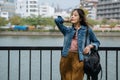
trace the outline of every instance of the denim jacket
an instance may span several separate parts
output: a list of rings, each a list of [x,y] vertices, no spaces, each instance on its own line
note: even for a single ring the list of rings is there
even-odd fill
[[[64,20],[61,16],[57,16],[59,17],[55,19],[55,22],[61,32],[63,33],[64,37],[64,41],[63,45],[62,54],[61,55],[65,57],[67,56],[70,48],[72,39],[76,31],[74,27],[73,26],[71,27],[67,27],[64,25],[63,24]],[[85,42],[85,38],[87,27],[82,25],[80,29],[79,29],[77,33],[79,34],[77,34],[78,36],[78,48],[79,60],[81,61],[85,60],[84,59],[83,51],[85,46],[84,47]],[[88,28],[88,35],[89,33],[87,40],[87,45],[90,44],[92,44],[96,50],[97,50],[100,44],[100,43],[93,32],[91,28]]]

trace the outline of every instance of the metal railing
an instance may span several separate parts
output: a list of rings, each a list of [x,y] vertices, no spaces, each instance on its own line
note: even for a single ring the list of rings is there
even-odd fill
[[[46,80],[57,80],[55,79],[60,80],[57,76],[53,76],[53,74],[57,74],[53,72],[53,67],[56,67],[54,66],[53,65],[53,57],[54,53],[52,52],[57,51],[61,51],[58,53],[61,53],[62,47],[58,46],[48,46],[50,47],[45,46],[39,47],[41,46],[0,46],[0,56],[1,58],[3,53],[4,54],[3,50],[4,51],[7,51],[6,57],[7,55],[7,61],[4,62],[4,59],[0,59],[0,63],[3,62],[3,63],[7,62],[7,73],[6,75],[7,78],[3,78],[1,77],[6,77],[1,74],[3,74],[2,71],[1,71],[0,72],[0,78],[1,76],[0,80],[2,79],[7,80],[14,80],[11,77],[11,71],[12,63],[11,65],[12,54],[11,56],[12,52],[10,51],[18,51],[18,66],[17,70],[18,68],[17,74],[18,72],[17,80],[23,80],[22,77],[22,51],[28,51],[29,60],[28,63],[28,69],[29,67],[28,74],[28,78],[26,79],[31,80],[37,80],[32,78],[32,66],[31,68],[32,64],[32,53],[33,55],[32,51],[38,51],[39,55],[39,67],[38,65],[39,69],[39,75],[36,76],[39,76],[38,80],[45,80],[47,79],[43,78],[44,74],[42,73],[44,72],[43,69],[45,66],[43,66],[43,60],[44,62],[43,58],[42,53],[43,55],[43,51],[50,51],[46,54],[49,54],[49,60],[47,61],[50,61],[48,67],[49,65],[49,70],[46,72],[50,74],[45,77],[50,77]],[[118,54],[120,50],[120,47],[101,47],[100,46],[99,51],[101,58],[102,64],[101,62],[103,69],[103,76],[102,80],[118,80],[120,79],[119,76],[120,76],[118,67],[119,61],[118,63],[119,56]],[[108,58],[110,57],[112,59],[113,59],[113,61],[115,67],[112,67],[109,71],[109,62],[113,62]],[[108,53],[112,54],[110,55],[115,55],[115,57],[111,56],[113,57],[110,56],[109,55]],[[113,72],[113,77],[111,76],[112,74],[109,74],[109,72]],[[114,68],[116,70],[112,71],[110,71]],[[3,65],[0,65],[0,69],[1,68],[1,66]],[[6,70],[6,69],[4,69],[3,70],[3,71]],[[56,54],[59,55],[60,57],[60,54]],[[57,73],[58,75],[60,74],[58,73]],[[101,54],[104,53],[106,54]],[[56,63],[55,65],[57,65]],[[57,78],[54,78],[55,77]]]

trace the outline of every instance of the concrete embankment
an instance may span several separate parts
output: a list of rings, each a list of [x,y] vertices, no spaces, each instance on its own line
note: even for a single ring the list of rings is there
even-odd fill
[[[120,37],[120,32],[95,32],[96,36],[100,36],[103,37],[101,36],[106,37]]]
[[[0,36],[62,36],[62,33],[60,32],[27,32],[19,31],[21,32],[16,32],[8,31],[10,32],[4,31],[6,32],[0,32]],[[114,37],[112,36],[119,37],[120,37],[120,32],[95,32],[96,36],[111,36]]]
[[[63,35],[59,32],[22,32],[24,31],[14,32],[10,31],[8,32],[0,32],[0,36],[60,36]]]

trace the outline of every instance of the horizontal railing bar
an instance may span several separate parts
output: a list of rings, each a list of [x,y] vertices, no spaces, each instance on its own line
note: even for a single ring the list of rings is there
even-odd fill
[[[120,47],[99,47],[99,50],[120,50]]]
[[[61,50],[62,48],[63,47],[53,46],[0,46],[0,50]]]
[[[59,46],[0,46],[0,50],[62,50],[63,47]],[[99,47],[99,50],[120,50],[120,47]]]

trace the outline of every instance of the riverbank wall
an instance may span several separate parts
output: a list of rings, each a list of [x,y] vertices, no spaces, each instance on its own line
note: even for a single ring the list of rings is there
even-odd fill
[[[22,31],[18,32],[8,31],[4,31],[6,32],[0,32],[0,36],[63,36],[61,32],[29,32],[25,31],[27,32]],[[104,36],[108,37],[106,36],[110,37],[108,36],[116,37],[120,37],[120,32],[95,32],[96,36],[103,36],[106,37]]]

